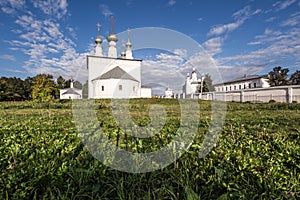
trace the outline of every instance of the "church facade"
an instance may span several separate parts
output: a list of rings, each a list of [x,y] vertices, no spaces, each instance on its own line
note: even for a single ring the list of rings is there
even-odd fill
[[[107,54],[104,54],[102,47],[102,40],[100,34],[100,26],[98,23],[98,35],[95,41],[96,44],[95,47],[94,55],[87,55],[88,81],[88,98],[92,98],[96,99],[101,98],[151,98],[151,91],[149,94],[149,87],[146,92],[142,91],[147,88],[142,88],[141,79],[141,66],[142,60],[134,59],[132,51],[132,43],[131,45],[129,30],[128,31],[128,40],[126,44],[126,49],[121,50],[120,56],[118,56],[118,52],[117,47],[118,37],[114,33],[113,27],[111,33],[107,36],[107,40],[109,44]]]
[[[187,74],[185,82],[182,88],[183,94],[185,97],[193,95],[199,95],[201,88],[201,84],[202,78],[198,79],[197,73],[195,67],[192,72],[191,77],[190,77],[189,73]]]

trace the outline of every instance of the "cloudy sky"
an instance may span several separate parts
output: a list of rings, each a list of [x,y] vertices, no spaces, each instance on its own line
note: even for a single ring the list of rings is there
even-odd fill
[[[294,0],[211,0],[207,1],[185,0],[93,0],[0,0],[0,36],[0,76],[13,76],[24,78],[40,73],[49,73],[55,76],[61,75],[66,78],[75,77],[83,81],[86,67],[86,55],[92,53],[97,30],[96,23],[101,22],[101,35],[104,40],[111,29],[110,17],[113,15],[115,19],[115,32],[120,33],[132,28],[132,40],[135,58],[144,60],[142,77],[146,83],[158,83],[164,79],[164,85],[171,85],[177,81],[182,85],[182,79],[176,79],[179,73],[182,77],[195,66],[200,73],[213,72],[205,71],[212,63],[222,76],[222,80],[227,80],[247,74],[266,74],[276,66],[288,67],[292,72],[300,68],[300,1]],[[163,51],[157,50],[140,50],[134,48],[142,45],[135,43],[134,30],[142,27],[156,27],[174,31],[188,38],[201,45],[210,59],[204,59],[196,54],[190,54],[190,46],[178,37],[171,42],[180,45],[173,49],[168,48]],[[163,44],[165,39],[158,35],[156,40]],[[150,37],[137,35],[145,41]],[[216,78],[214,82],[220,82],[220,78]],[[105,40],[103,46],[107,45]]]

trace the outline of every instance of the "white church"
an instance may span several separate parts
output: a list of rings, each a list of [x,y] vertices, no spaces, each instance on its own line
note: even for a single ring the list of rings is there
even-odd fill
[[[82,99],[82,89],[80,89],[74,88],[74,84],[72,79],[70,83],[70,88],[64,88],[59,90],[60,92],[60,99]]]
[[[111,33],[106,37],[109,45],[107,54],[103,52],[102,45],[102,40],[100,34],[100,24],[98,24],[98,34],[95,40],[96,45],[95,46],[94,55],[87,55],[88,81],[88,98],[98,99],[99,98],[151,98],[151,88],[146,87],[142,87],[141,78],[141,66],[142,60],[135,59],[133,58],[132,45],[130,39],[130,30],[128,30],[128,40],[126,44],[126,49],[122,49],[119,57],[117,47],[118,38],[116,34],[114,34],[114,29],[112,25]]]
[[[184,84],[182,88],[183,93],[184,97],[192,96],[195,95],[199,95],[199,94],[201,87],[201,82],[202,82],[204,77],[198,78],[197,73],[195,68],[194,67],[190,77],[189,73],[187,73],[186,79]]]

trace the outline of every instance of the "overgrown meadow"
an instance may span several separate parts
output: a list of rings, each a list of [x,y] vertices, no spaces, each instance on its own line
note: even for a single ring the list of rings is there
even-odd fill
[[[50,103],[36,103],[30,102],[0,102],[0,199],[130,199],[274,199],[300,199],[300,104],[270,103],[228,103],[225,122],[218,141],[214,148],[203,159],[199,155],[205,135],[210,125],[211,115],[211,101],[199,101],[200,109],[199,123],[197,134],[190,148],[177,161],[162,169],[151,172],[135,174],[117,171],[108,167],[93,157],[81,140],[77,131],[72,113],[72,101]],[[117,124],[112,113],[114,108],[108,100],[96,100],[95,110],[99,122],[97,126],[103,130],[112,143],[119,147],[132,152],[150,152],[161,148],[172,140],[180,125],[180,112],[177,100],[173,99],[136,99],[129,102],[130,114],[136,125],[145,126],[150,123],[149,110],[151,104],[158,104],[163,106],[166,112],[165,121],[162,130],[151,138],[137,138],[129,135],[130,129],[124,131]]]

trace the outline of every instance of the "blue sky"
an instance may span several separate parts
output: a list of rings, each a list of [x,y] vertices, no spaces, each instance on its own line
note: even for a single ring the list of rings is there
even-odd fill
[[[33,76],[38,73],[50,73],[55,76],[62,75],[66,78],[78,75],[78,69],[84,70],[86,63],[86,55],[92,52],[97,30],[96,23],[101,22],[101,35],[103,40],[111,30],[110,15],[115,17],[115,32],[119,33],[131,29],[146,27],[159,27],[177,31],[190,37],[202,46],[213,59],[216,66],[225,80],[238,77],[245,74],[266,74],[276,66],[288,67],[292,72],[300,68],[300,2],[296,0],[207,0],[146,0],[72,0],[0,0],[0,33],[1,37],[0,44],[0,76],[14,76],[24,78],[28,76]],[[150,63],[157,65],[156,72],[166,78],[169,85],[173,80],[165,72],[168,68],[167,60],[172,56],[180,56],[185,49],[176,49],[170,54],[154,51],[134,51],[135,59],[146,59],[146,65]],[[148,72],[143,74],[144,79],[151,78]],[[187,69],[179,71],[185,73]]]

